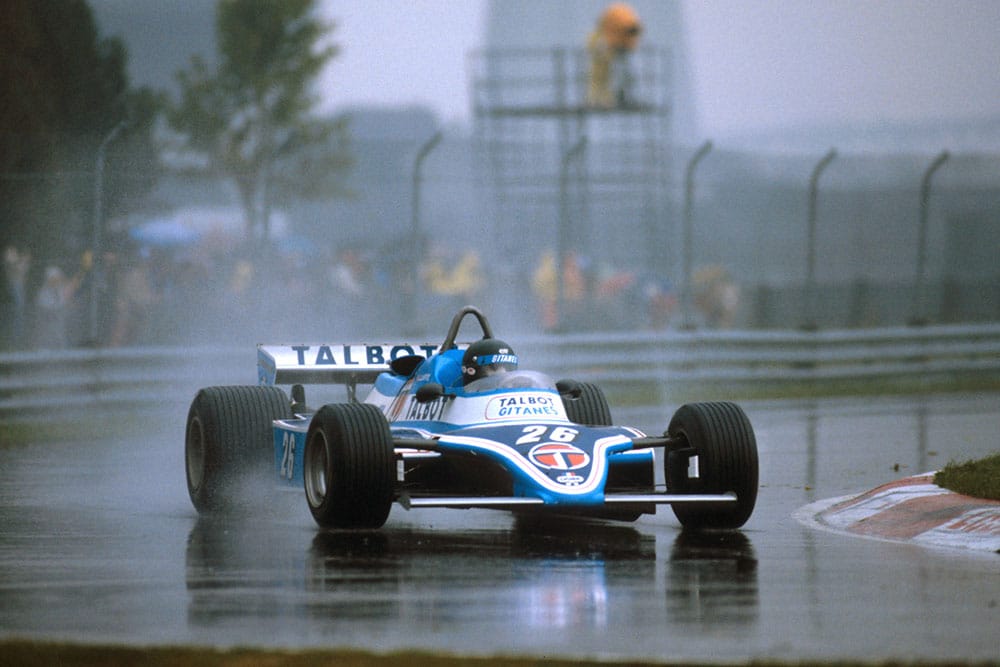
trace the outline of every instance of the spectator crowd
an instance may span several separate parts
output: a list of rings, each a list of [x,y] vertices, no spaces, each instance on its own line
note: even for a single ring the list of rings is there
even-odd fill
[[[96,257],[87,251],[64,262],[36,262],[32,250],[11,244],[3,250],[2,328],[0,346],[5,351],[81,347],[249,343],[278,340],[332,340],[372,336],[396,337],[416,327],[402,319],[415,312],[426,322],[447,322],[460,305],[488,302],[491,276],[475,249],[435,246],[416,266],[398,249],[341,248],[328,252],[276,249],[254,262],[224,244],[159,248],[124,242]],[[575,331],[622,328],[663,329],[671,326],[679,302],[672,284],[663,276],[597,264],[576,253],[569,253],[560,264],[552,251],[538,255],[531,271],[519,271],[519,293],[532,295],[525,313],[540,332]],[[732,327],[740,290],[721,267],[706,267],[695,275],[695,301],[703,326]],[[417,299],[418,308],[405,308],[409,299]]]

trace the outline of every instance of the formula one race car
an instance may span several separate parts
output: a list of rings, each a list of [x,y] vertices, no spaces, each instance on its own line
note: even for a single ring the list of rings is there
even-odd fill
[[[740,406],[724,402],[686,404],[677,410],[663,435],[650,437],[634,428],[612,425],[607,400],[595,384],[565,380],[555,383],[542,373],[517,369],[517,357],[508,344],[495,338],[484,314],[470,305],[458,311],[439,345],[262,345],[258,347],[259,386],[204,387],[194,398],[187,420],[185,452],[188,491],[195,508],[203,514],[241,507],[248,487],[256,489],[267,473],[287,488],[302,489],[316,523],[329,528],[381,528],[394,502],[405,508],[495,508],[520,513],[548,513],[632,521],[669,503],[684,528],[738,528],[748,520],[755,506],[758,484],[758,461],[754,431]],[[347,386],[347,401],[311,409],[305,406],[304,384],[337,383]],[[469,344],[455,344],[464,318],[476,319],[483,337]],[[661,450],[665,489],[656,485],[654,450]],[[357,384],[374,384],[364,401],[357,400]],[[291,398],[276,384],[292,384]]]

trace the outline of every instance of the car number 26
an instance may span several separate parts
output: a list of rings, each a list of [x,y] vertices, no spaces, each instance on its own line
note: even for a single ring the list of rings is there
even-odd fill
[[[522,436],[517,439],[515,444],[520,445],[539,443],[543,440],[568,443],[573,441],[579,435],[579,431],[575,429],[563,426],[532,425],[524,427]]]

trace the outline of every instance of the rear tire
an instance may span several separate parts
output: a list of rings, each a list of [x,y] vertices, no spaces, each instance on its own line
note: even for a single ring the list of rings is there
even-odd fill
[[[689,449],[668,452],[665,458],[665,476],[669,493],[686,494],[714,494],[735,492],[737,496],[736,504],[694,504],[680,503],[672,505],[674,514],[685,528],[732,529],[742,526],[749,518],[754,508],[758,489],[758,457],[754,432],[748,418],[738,405],[726,402],[685,404],[678,409],[671,420],[667,431],[670,436],[685,438]],[[688,463],[691,456],[698,456],[699,477],[688,478]]]
[[[602,389],[597,384],[580,382],[576,384],[579,390],[579,396],[575,398],[563,396],[563,401],[568,418],[574,423],[592,426],[611,426],[613,423],[609,405]]]
[[[280,388],[269,386],[220,386],[201,389],[192,401],[187,418],[185,444],[185,462],[188,491],[193,504],[199,513],[206,514],[235,509],[245,505],[243,490],[266,479],[268,471],[273,467],[274,447],[272,421],[292,417],[289,400]]]
[[[304,456],[304,488],[310,510],[318,525],[325,528],[380,528],[387,519],[395,494],[395,453],[390,429],[383,413],[373,405],[361,403],[326,404],[312,418],[307,435]]]

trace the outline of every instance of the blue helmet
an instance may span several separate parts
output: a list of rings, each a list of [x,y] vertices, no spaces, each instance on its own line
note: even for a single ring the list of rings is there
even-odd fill
[[[485,338],[471,344],[464,353],[462,363],[463,384],[467,384],[475,380],[486,377],[498,372],[505,372],[517,369],[518,359],[514,351],[508,344],[501,340],[492,338]]]

